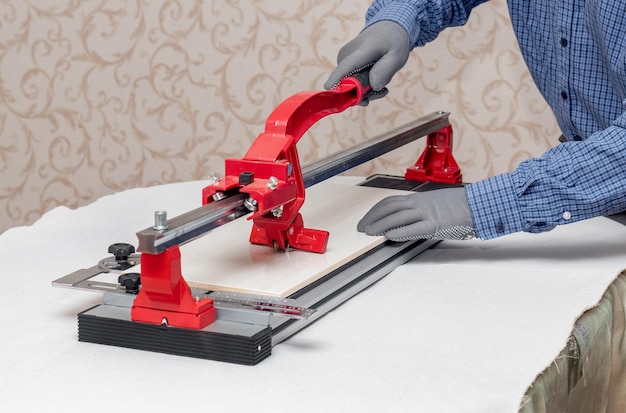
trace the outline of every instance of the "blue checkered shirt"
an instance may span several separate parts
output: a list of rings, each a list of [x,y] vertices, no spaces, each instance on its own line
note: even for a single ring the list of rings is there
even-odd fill
[[[519,231],[536,233],[550,230],[559,225],[626,210],[626,0],[508,0],[511,21],[521,50],[533,79],[554,113],[566,141],[539,157],[524,161],[513,171],[467,185],[466,190],[478,238],[488,239]],[[380,0],[373,3],[367,12],[366,21],[367,26],[381,20],[395,21],[406,29],[414,48],[432,40],[446,27],[463,25],[468,19],[471,9],[487,0]]]

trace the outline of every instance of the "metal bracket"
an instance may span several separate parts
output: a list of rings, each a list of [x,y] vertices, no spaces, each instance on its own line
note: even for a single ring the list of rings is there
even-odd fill
[[[427,140],[426,147],[414,166],[407,168],[405,175],[405,179],[419,181],[429,181],[448,184],[453,184],[462,183],[462,175],[459,167],[452,154],[453,138],[453,131],[451,125],[447,125],[441,129],[428,135]]]

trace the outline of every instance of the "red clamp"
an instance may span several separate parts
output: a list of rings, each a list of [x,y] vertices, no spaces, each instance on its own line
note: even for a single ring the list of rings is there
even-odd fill
[[[361,72],[354,76],[343,79],[340,84],[331,90],[302,92],[294,95],[282,102],[269,116],[265,125],[265,131],[258,136],[242,159],[226,159],[225,164],[225,177],[218,182],[204,188],[202,193],[203,205],[221,197],[238,192],[250,194],[249,203],[254,212],[248,219],[254,220],[250,238],[251,243],[271,246],[278,250],[290,248],[320,253],[325,252],[329,235],[327,231],[305,228],[302,217],[299,211],[305,199],[305,187],[296,145],[304,133],[318,120],[330,114],[341,112],[349,107],[356,105],[371,91],[367,81],[369,73]]]
[[[405,175],[405,180],[428,181],[450,184],[462,183],[462,175],[459,167],[452,154],[453,138],[453,131],[451,125],[447,125],[441,129],[427,136],[427,140],[426,147],[414,166],[407,168]]]

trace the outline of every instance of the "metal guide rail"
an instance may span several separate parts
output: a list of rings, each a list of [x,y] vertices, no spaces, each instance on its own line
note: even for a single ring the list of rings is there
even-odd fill
[[[420,138],[433,133],[449,125],[449,112],[435,112],[424,116],[393,130],[373,138],[350,148],[343,150],[302,167],[303,178],[305,187],[309,187],[385,154]],[[219,225],[246,215],[251,212],[245,205],[246,195],[239,193],[216,202],[209,203],[163,223],[144,229],[137,234],[139,241],[138,251],[153,253],[159,253],[173,245],[180,245],[204,234]],[[165,231],[159,228],[166,227]]]

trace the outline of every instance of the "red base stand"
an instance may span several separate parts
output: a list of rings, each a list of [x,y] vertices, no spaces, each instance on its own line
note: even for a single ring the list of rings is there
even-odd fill
[[[197,299],[192,296],[190,288],[182,276],[181,269],[181,256],[178,246],[174,246],[158,254],[141,253],[141,288],[134,302],[131,312],[131,320],[142,322],[195,329],[201,329],[214,322],[216,318],[216,312],[211,299]]]
[[[453,138],[452,126],[448,125],[438,131],[428,135],[426,147],[414,166],[407,168],[404,179],[418,181],[429,181],[441,183],[452,184],[462,183],[462,175],[459,167],[452,154]]]

